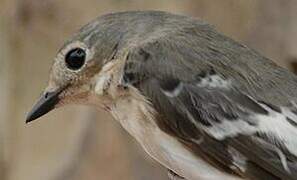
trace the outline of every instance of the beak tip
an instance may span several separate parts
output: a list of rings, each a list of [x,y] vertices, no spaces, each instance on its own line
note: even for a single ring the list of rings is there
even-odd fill
[[[27,124],[34,120],[38,118],[38,116],[37,116],[33,113],[31,112],[33,111],[30,112],[27,114],[25,123]]]
[[[26,119],[25,123],[27,124],[34,120],[31,116],[27,116]]]
[[[30,123],[30,122],[35,120],[42,116],[50,111],[55,108],[55,105],[59,102],[59,98],[58,96],[62,91],[64,89],[60,90],[44,93],[33,107],[31,111],[27,114],[26,120],[26,124]]]

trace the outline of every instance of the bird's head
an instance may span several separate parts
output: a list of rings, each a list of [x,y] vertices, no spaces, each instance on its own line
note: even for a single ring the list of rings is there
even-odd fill
[[[105,21],[101,23],[99,18],[84,27],[68,41],[65,44],[58,52],[52,66],[48,84],[41,96],[27,116],[26,121],[27,123],[34,120],[47,113],[53,109],[69,103],[92,104],[94,95],[94,89],[97,85],[95,79],[98,79],[98,76],[102,70],[102,67],[113,59],[116,53],[121,33],[114,27],[120,24],[112,24]]]

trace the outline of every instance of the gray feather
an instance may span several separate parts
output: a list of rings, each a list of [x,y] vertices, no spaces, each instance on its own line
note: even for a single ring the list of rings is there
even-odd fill
[[[76,38],[87,40],[90,45],[98,47],[95,58],[100,59],[107,59],[113,51],[112,47],[117,43],[118,58],[125,58],[126,62],[124,69],[123,78],[125,84],[129,84],[139,89],[150,101],[159,114],[156,120],[162,130],[178,138],[200,156],[208,159],[210,163],[215,164],[226,171],[250,178],[261,177],[260,179],[297,179],[296,169],[297,165],[296,156],[287,148],[282,138],[258,134],[259,117],[270,117],[271,112],[283,118],[281,108],[291,109],[292,113],[297,110],[291,103],[297,99],[297,77],[292,73],[274,63],[253,50],[217,32],[213,27],[202,21],[186,17],[162,12],[147,11],[145,12],[131,12],[112,14],[104,16],[87,25]],[[247,158],[245,170],[240,167],[234,170],[234,158],[228,150],[230,147],[239,152],[241,157]],[[221,131],[220,125],[227,122],[231,130],[237,130],[233,135],[220,138],[214,136],[215,130]],[[267,144],[281,151],[285,158],[285,163],[272,148],[268,148]],[[293,123],[297,120],[290,117],[288,122]]]

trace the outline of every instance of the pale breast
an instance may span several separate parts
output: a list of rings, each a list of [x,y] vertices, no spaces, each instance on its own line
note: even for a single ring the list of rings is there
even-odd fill
[[[154,120],[154,111],[145,99],[139,94],[133,94],[135,95],[122,97],[117,100],[113,106],[111,112],[113,115],[121,124],[141,145],[149,155],[164,166],[189,180],[216,180],[220,179],[233,180],[241,179],[239,178],[222,172],[210,165],[202,159],[196,156],[187,149],[178,140],[162,131],[156,124]]]
[[[138,90],[133,87],[121,88],[120,84],[121,65],[111,61],[110,63],[106,65],[95,80],[95,93],[101,100],[105,99],[105,105],[109,106],[110,111],[113,116],[141,145],[150,156],[168,169],[172,170],[177,174],[189,180],[240,180],[236,177],[222,172],[210,165],[202,159],[192,153],[182,144],[178,140],[162,131],[158,126],[154,118],[157,112],[152,107],[145,97],[140,94]]]

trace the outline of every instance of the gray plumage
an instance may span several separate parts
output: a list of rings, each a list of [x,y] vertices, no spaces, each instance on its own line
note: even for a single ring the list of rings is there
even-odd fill
[[[145,11],[143,12],[126,12],[110,14],[100,17],[82,28],[65,46],[74,41],[83,41],[87,46],[95,49],[94,59],[100,67],[110,61],[118,59],[126,59],[122,71],[121,85],[135,87],[149,101],[158,114],[154,119],[161,130],[176,138],[196,155],[205,160],[220,170],[242,178],[256,179],[283,180],[297,180],[297,111],[295,103],[297,103],[297,76],[264,57],[254,50],[227,37],[218,32],[210,25],[200,20],[158,11]]]

